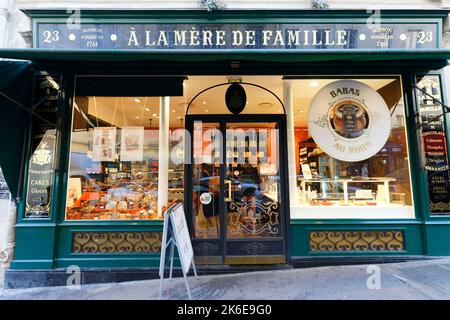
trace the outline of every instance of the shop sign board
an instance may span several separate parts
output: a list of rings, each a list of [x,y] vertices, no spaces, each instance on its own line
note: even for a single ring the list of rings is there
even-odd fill
[[[33,101],[35,107],[31,131],[31,150],[28,171],[25,218],[47,218],[50,216],[51,198],[53,187],[53,177],[56,157],[57,123],[60,101],[60,78],[49,75],[38,75],[35,81],[35,91]]]
[[[383,98],[376,90],[361,82],[353,80],[338,80],[323,87],[313,98],[308,113],[308,123],[311,136],[320,148],[333,158],[343,161],[355,162],[370,158],[382,149],[389,137],[391,126],[390,112]]]
[[[372,24],[368,23],[294,23],[272,24],[192,24],[180,23],[162,24],[136,23],[132,24],[96,23],[85,23],[77,25],[62,23],[52,23],[38,22],[35,31],[35,48],[70,49],[126,49],[187,50],[200,49],[204,50],[245,49],[257,50],[264,49],[278,50],[331,49],[430,49],[439,47],[440,26],[436,23],[421,23],[401,21],[397,23]]]
[[[424,163],[424,168],[427,172],[430,211],[434,214],[448,213],[450,210],[450,180],[446,134],[442,106],[437,101],[442,101],[439,79],[437,76],[426,76],[418,83],[418,87],[425,92],[417,90],[421,120],[422,125],[421,130],[423,151]]]

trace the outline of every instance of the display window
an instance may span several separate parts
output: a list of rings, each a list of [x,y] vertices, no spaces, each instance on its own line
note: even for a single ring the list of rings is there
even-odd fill
[[[352,79],[303,79],[291,80],[294,98],[295,150],[296,168],[296,199],[291,200],[291,217],[296,218],[414,218],[414,213],[411,186],[408,148],[403,97],[400,77],[356,77]]]
[[[183,189],[184,173],[182,158],[184,153],[180,137],[184,131],[184,105],[170,100],[171,98],[134,96],[85,96],[77,95],[74,100],[70,148],[70,158],[66,202],[66,220],[142,220],[161,219],[165,210],[173,204],[182,201],[184,193]],[[160,161],[160,107],[161,99],[167,99],[168,132],[169,152],[175,156],[168,158],[168,185],[164,184],[164,201],[158,201],[160,185],[159,181]]]
[[[427,175],[429,208],[432,215],[448,215],[450,211],[450,192],[448,155],[446,133],[445,115],[442,104],[442,94],[441,83],[439,75],[427,75],[425,76],[419,76],[415,79],[417,84],[416,91],[416,99],[420,116],[421,148],[421,154],[422,166]]]
[[[205,157],[198,149],[213,132],[227,133],[231,128],[221,129],[219,123],[206,121],[197,115],[231,114],[224,103],[228,84],[238,80],[224,76],[193,76],[183,80],[183,95],[173,97],[85,94],[77,93],[74,99],[66,203],[66,220],[138,220],[161,219],[165,210],[174,203],[184,201],[185,121],[186,115],[196,115],[200,122],[194,124],[192,151],[188,150],[194,160],[193,165],[193,196],[194,224],[199,226],[197,237],[215,238],[220,236],[219,202],[220,188],[215,156]],[[241,115],[249,117],[256,114],[282,114],[284,109],[280,101],[285,101],[286,117],[293,117],[294,129],[287,140],[281,140],[275,144],[288,144],[288,158],[295,159],[295,179],[289,179],[291,218],[307,219],[414,218],[405,112],[400,76],[335,77],[299,79],[284,79],[280,76],[261,77],[251,76],[239,80],[247,95],[247,101]],[[267,130],[263,124],[250,123],[244,130]],[[161,145],[162,133],[168,133],[168,146]],[[229,186],[229,178],[223,187],[233,192],[234,185]],[[163,118],[169,120],[165,124],[161,120],[161,110],[166,110]],[[162,181],[158,181],[164,171],[169,176]],[[161,109],[162,99],[167,99],[167,105]],[[197,161],[199,153],[203,155],[201,162]],[[201,131],[202,139],[194,136]],[[287,91],[292,99],[284,97]],[[293,138],[295,147],[289,142]]]

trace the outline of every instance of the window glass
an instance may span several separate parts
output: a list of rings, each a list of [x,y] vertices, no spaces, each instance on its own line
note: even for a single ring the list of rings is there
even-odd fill
[[[168,181],[164,186],[163,199],[159,199],[159,169],[161,165],[159,149],[160,145],[160,105],[162,97],[144,97],[76,96],[74,100],[66,206],[66,220],[138,220],[161,219],[166,208],[183,199],[183,149],[184,104],[175,103],[170,98],[166,98],[166,113],[169,117],[169,129],[168,133],[169,149],[168,165]],[[163,170],[167,172],[167,164]]]
[[[291,216],[307,218],[387,218],[414,217],[411,189],[404,107],[400,77],[391,78],[343,79],[317,79],[291,80],[294,93],[295,152],[297,179],[296,199],[292,201]]]
[[[57,142],[58,136],[57,123],[60,101],[60,88],[61,80],[59,76],[39,75],[35,81],[35,92],[33,102],[37,105],[34,113],[32,117],[31,132],[31,146],[28,170],[28,175],[26,201],[25,218],[50,218],[52,202],[54,171],[57,164]]]
[[[427,173],[429,196],[429,206],[432,214],[448,214],[450,210],[450,195],[449,170],[445,124],[443,115],[442,98],[440,80],[439,75],[428,75],[417,78],[417,98],[421,121],[422,149],[422,162]]]

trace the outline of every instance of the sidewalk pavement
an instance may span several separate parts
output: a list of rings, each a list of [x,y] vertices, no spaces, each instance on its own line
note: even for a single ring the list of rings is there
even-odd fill
[[[355,299],[368,300],[411,300],[450,299],[450,258],[389,264],[323,267],[242,273],[234,274],[201,276],[197,278],[190,276],[189,281],[193,299],[198,300],[267,300],[281,299],[298,300],[306,299],[311,300],[351,300]],[[119,283],[84,285],[79,288],[63,287],[57,287],[5,290],[0,289],[0,300],[20,299],[45,300],[117,300],[121,299],[126,300],[158,299],[160,280],[145,280]],[[163,299],[188,299],[183,278],[164,279]]]

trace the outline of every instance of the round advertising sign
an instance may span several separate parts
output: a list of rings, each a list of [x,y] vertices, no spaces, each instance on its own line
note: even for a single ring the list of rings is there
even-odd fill
[[[227,107],[230,112],[234,114],[238,114],[242,112],[244,109],[246,105],[247,100],[246,93],[243,87],[238,83],[232,83],[228,88],[225,95],[225,102]]]
[[[383,98],[376,90],[361,82],[353,80],[340,80],[331,83],[322,88],[313,98],[308,112],[308,125],[312,137],[320,148],[329,155],[339,160],[353,162],[360,161],[370,158],[383,148],[389,136],[391,128],[390,112]]]

